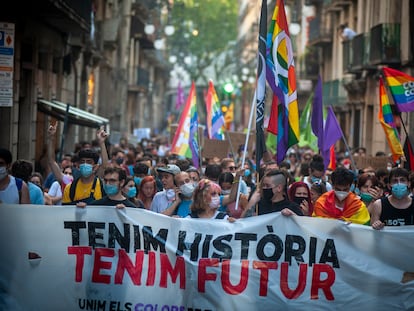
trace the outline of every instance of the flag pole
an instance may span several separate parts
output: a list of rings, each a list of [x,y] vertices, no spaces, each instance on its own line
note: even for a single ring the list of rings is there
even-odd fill
[[[248,128],[246,135],[244,147],[244,151],[243,153],[241,167],[244,168],[246,155],[247,154],[247,150],[249,139],[252,123],[253,118],[254,108],[256,104],[256,91],[255,89],[254,95],[251,106],[250,115],[249,117]],[[242,176],[240,176],[238,184],[238,188],[237,192],[235,208],[237,211],[238,207],[240,190],[240,181],[242,180]]]
[[[229,142],[230,148],[232,155],[233,160],[235,161],[235,156],[234,149],[230,138],[230,134],[229,136],[227,129],[225,132],[228,140]]]
[[[346,150],[348,151],[349,155],[352,165],[353,166],[355,171],[357,171],[357,168],[355,163],[354,158],[350,150],[350,148],[345,137],[343,133],[343,130],[342,132],[342,139],[345,145]]]

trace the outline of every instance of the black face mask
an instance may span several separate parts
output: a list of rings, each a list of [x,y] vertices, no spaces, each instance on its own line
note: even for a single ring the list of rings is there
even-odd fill
[[[266,188],[268,189],[263,189],[263,198],[265,201],[269,201],[269,203],[272,199],[274,194],[273,193],[273,189],[271,188]]]
[[[299,197],[295,196],[292,201],[300,205],[305,199],[306,201],[306,198],[304,197]]]

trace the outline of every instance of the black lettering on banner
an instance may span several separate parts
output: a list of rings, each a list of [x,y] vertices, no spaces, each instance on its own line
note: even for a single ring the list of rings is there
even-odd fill
[[[202,247],[202,253],[201,257],[204,258],[209,258],[210,246],[211,240],[213,239],[213,235],[209,235],[208,233],[205,238]]]
[[[249,259],[248,258],[250,241],[257,241],[257,234],[249,233],[236,233],[235,236],[235,240],[240,240],[241,242],[241,255],[240,253],[241,260]]]
[[[267,234],[260,239],[257,246],[256,253],[257,256],[260,260],[265,261],[278,261],[280,258],[283,252],[283,243],[282,241],[277,235],[273,234]],[[270,243],[274,245],[274,252],[268,256],[264,253],[265,246],[269,243]]]
[[[97,232],[96,229],[105,229],[105,223],[101,222],[88,222],[88,228],[89,246],[90,246],[94,248],[99,247],[103,247],[107,246],[103,243],[100,243],[96,240],[103,240],[104,236],[102,232]]]
[[[153,229],[149,226],[144,226],[143,229],[144,249],[146,254],[147,252],[151,250],[151,245],[153,250],[158,250],[158,246],[161,253],[166,253],[165,246],[168,234],[168,229],[160,229],[158,233],[154,236],[152,230]]]
[[[65,221],[64,224],[64,228],[67,229],[71,229],[72,242],[72,246],[78,246],[80,242],[79,240],[80,234],[79,229],[85,229],[86,227],[86,222],[82,221]]]
[[[186,242],[186,238],[187,232],[185,231],[179,231],[178,240],[178,242],[176,254],[178,256],[183,256],[184,249],[185,250],[190,250],[191,254],[190,255],[190,260],[193,261],[197,261],[198,259],[198,250],[202,236],[202,234],[196,232],[193,242]]]
[[[134,243],[134,247],[133,251],[136,252],[136,251],[141,249],[141,240],[140,231],[140,227],[136,225],[133,225],[133,229],[134,229],[133,233]]]
[[[231,246],[225,243],[222,242],[225,241],[231,242],[232,237],[233,236],[231,234],[220,236],[213,240],[213,245],[216,249],[218,251],[222,252],[222,254],[219,254],[213,251],[212,258],[228,259],[232,259],[232,250]]]
[[[340,268],[334,241],[333,239],[327,239],[326,244],[325,242],[324,248],[319,261],[321,263],[331,262],[333,267],[336,268]]]
[[[115,241],[117,241],[120,247],[121,248],[125,249],[125,251],[129,253],[130,245],[130,226],[131,225],[123,223],[124,229],[124,234],[123,236],[117,227],[114,223],[109,223],[109,230],[108,247],[111,248],[115,248]]]
[[[294,257],[295,258],[297,263],[303,263],[304,261],[303,254],[305,251],[306,247],[306,243],[302,236],[294,235],[286,235],[285,244],[285,261],[290,263],[288,264],[291,265],[292,263],[292,257]],[[297,246],[297,248],[294,247],[295,243]]]
[[[308,263],[310,267],[316,262],[316,249],[317,239],[315,237],[311,237],[310,239],[309,246],[309,261]]]

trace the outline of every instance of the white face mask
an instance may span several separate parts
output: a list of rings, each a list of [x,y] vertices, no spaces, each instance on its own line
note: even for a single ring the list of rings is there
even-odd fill
[[[168,189],[166,192],[167,199],[170,201],[173,199],[174,199],[175,195],[175,193],[174,189]]]
[[[189,197],[191,197],[193,193],[195,188],[193,183],[185,183],[184,185],[180,186],[180,189],[183,195],[188,198]]]
[[[222,190],[221,193],[223,195],[229,195],[231,191],[230,189],[228,190]]]
[[[0,180],[3,180],[8,174],[7,168],[5,166],[1,166],[3,167],[0,167]]]
[[[335,191],[335,194],[339,201],[342,201],[346,199],[346,198],[349,194],[349,192],[343,191]]]
[[[215,196],[211,198],[211,202],[209,203],[209,207],[212,209],[217,209],[220,205],[220,196]]]

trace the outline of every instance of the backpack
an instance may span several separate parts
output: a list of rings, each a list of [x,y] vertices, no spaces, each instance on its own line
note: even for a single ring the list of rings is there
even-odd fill
[[[21,203],[21,193],[23,182],[23,180],[19,178],[15,177],[15,181],[17,189],[18,189],[19,197],[19,203]]]
[[[69,197],[71,201],[71,203],[63,203],[64,205],[68,205],[75,204],[79,202],[91,203],[91,202],[96,200],[95,196],[94,198],[94,194],[96,187],[96,183],[99,178],[95,176],[91,189],[91,192],[89,197],[81,200],[74,201],[76,189],[78,182],[80,178],[76,178],[72,183],[70,186]],[[104,197],[105,194],[102,181],[100,181],[101,192]]]

